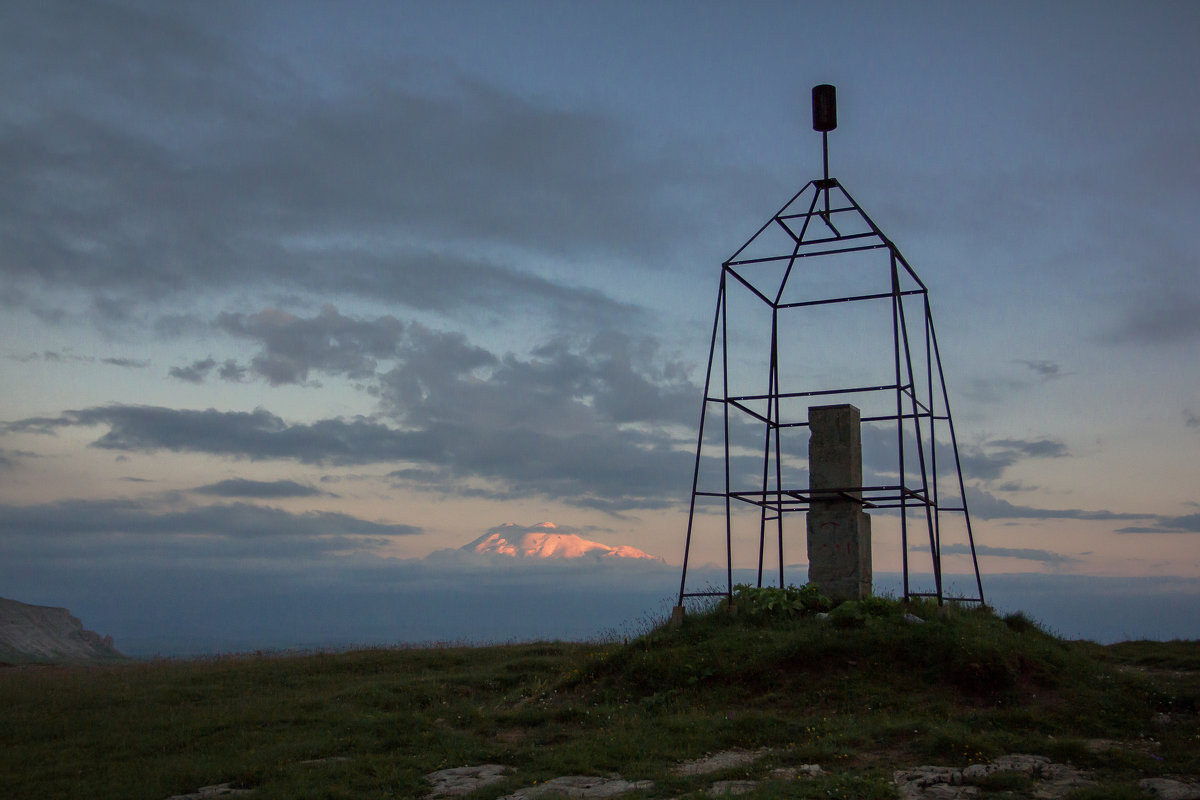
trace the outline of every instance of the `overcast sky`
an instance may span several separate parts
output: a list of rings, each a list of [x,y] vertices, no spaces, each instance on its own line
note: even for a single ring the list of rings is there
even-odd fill
[[[840,127],[830,135],[831,171],[902,251],[930,289],[984,576],[1005,573],[1183,580],[1200,586],[1200,242],[1194,231],[1200,212],[1200,6],[1190,2],[930,3],[46,2],[0,8],[0,481],[0,595],[57,605],[66,594],[88,602],[80,569],[143,581],[147,598],[180,570],[232,576],[254,569],[353,579],[350,563],[382,568],[467,543],[497,523],[554,521],[566,531],[681,562],[695,438],[720,264],[821,168],[820,137],[810,129],[809,87],[836,84]],[[899,550],[877,540],[876,569],[898,570]],[[37,576],[35,598],[7,589],[16,574]],[[723,543],[711,542],[692,557],[719,561]],[[951,572],[969,563],[948,550]]]

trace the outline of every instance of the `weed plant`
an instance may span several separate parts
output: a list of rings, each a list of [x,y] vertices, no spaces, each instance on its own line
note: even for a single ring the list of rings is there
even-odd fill
[[[1195,705],[1200,645],[1196,642],[1105,646],[1056,639],[1023,615],[997,616],[987,609],[878,598],[836,605],[813,587],[763,590],[740,586],[732,604],[723,603],[623,641],[256,655],[94,667],[7,668],[0,672],[0,797],[160,799],[220,782],[255,788],[254,799],[425,797],[425,774],[441,768],[497,762],[514,768],[511,777],[472,795],[484,800],[564,774],[612,774],[656,781],[650,797],[699,797],[713,781],[765,777],[774,768],[819,763],[827,773],[819,778],[763,782],[749,797],[889,798],[893,769],[926,763],[963,766],[1012,752],[1039,753],[1092,770],[1102,781],[1077,799],[1125,798],[1143,775],[1200,773]],[[762,762],[704,777],[677,775],[672,766],[721,749],[770,747]],[[984,797],[1017,796],[1029,789],[1010,775],[984,782]],[[1101,751],[1094,740],[1116,743]]]

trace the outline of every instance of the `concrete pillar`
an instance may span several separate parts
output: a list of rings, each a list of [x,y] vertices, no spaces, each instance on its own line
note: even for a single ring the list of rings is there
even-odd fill
[[[818,584],[828,596],[845,599],[860,599],[870,596],[872,584],[870,518],[862,509],[862,467],[860,411],[852,405],[838,405],[809,407],[809,461],[811,502],[807,516],[807,540],[809,564],[809,581]]]

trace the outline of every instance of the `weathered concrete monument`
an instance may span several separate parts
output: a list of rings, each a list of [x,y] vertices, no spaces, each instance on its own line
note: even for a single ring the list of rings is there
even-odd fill
[[[677,614],[689,598],[733,598],[735,585],[816,583],[825,594],[853,600],[872,594],[873,540],[899,549],[899,559],[888,559],[889,570],[900,567],[903,596],[982,603],[984,599],[953,421],[927,287],[899,250],[829,170],[829,134],[839,126],[833,85],[822,84],[812,89],[813,130],[821,134],[822,176],[809,181],[722,264],[701,407]],[[944,550],[960,574],[974,568],[973,587],[948,592],[942,571]],[[697,547],[701,563],[725,562],[723,577],[704,569],[689,587],[689,560]],[[868,468],[864,469],[864,442],[869,442]],[[807,576],[796,576],[806,561]]]
[[[849,404],[810,407],[809,412],[809,484],[810,500],[807,515],[807,548],[809,564],[809,582],[818,584],[832,598],[861,599],[872,594],[871,517],[863,511],[861,426],[859,409]]]

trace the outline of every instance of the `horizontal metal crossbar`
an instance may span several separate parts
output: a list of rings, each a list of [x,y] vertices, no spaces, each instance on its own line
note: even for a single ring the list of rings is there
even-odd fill
[[[775,422],[732,399],[724,401],[720,398],[708,397],[707,402],[727,402],[774,429],[783,429],[803,427],[809,427],[810,423],[807,421]],[[899,420],[943,420],[947,418],[933,415],[927,413],[913,414],[891,414],[861,417],[861,423],[874,422],[895,422]]]
[[[905,296],[928,293],[923,289],[914,289],[895,293],[891,292],[823,299],[819,300],[777,304],[773,307],[781,310],[814,306],[835,304],[868,300],[888,299],[898,295]]]
[[[781,399],[818,396],[855,393],[862,393],[889,390],[894,390],[904,387],[894,384],[883,385],[822,390],[756,395],[746,395],[728,398],[729,401],[763,400],[776,398]],[[722,398],[709,398],[720,401]]]
[[[886,249],[890,245],[881,243],[879,244],[865,245],[854,247],[838,248],[793,254],[746,259],[725,262],[724,267],[742,266],[753,264],[767,263],[825,255],[855,252],[878,249]]]
[[[925,493],[903,485],[881,485],[873,486],[830,488],[816,491],[797,489],[786,489],[744,490],[725,492],[696,492],[696,496],[726,497],[781,513],[788,513],[806,510],[814,503],[849,500],[861,503],[864,509],[881,509],[927,507],[937,508],[936,504]]]
[[[815,216],[823,217],[829,214],[835,214],[849,212],[853,211],[858,212],[858,208],[854,206],[846,206],[848,207],[831,208],[828,212],[823,209],[800,213],[786,215],[782,214],[778,215],[775,219],[792,219],[809,218]]]
[[[800,247],[802,247],[833,242],[850,240],[868,238],[879,238],[878,234],[874,232],[864,232],[866,233],[848,234],[837,236],[803,240],[798,243]]]

